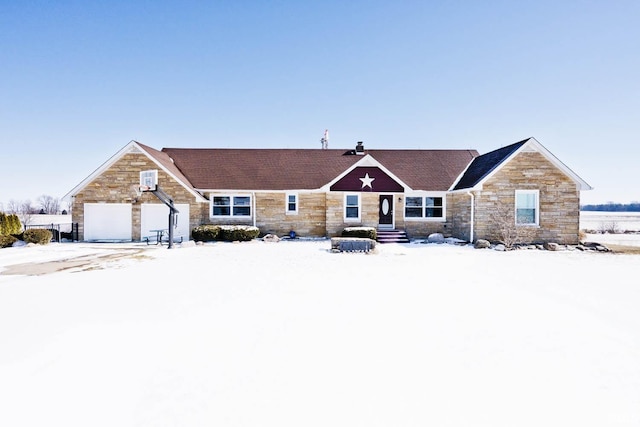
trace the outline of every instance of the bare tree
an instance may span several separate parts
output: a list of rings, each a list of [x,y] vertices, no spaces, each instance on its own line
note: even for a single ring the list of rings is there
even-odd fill
[[[601,234],[616,234],[620,233],[620,228],[617,222],[618,221],[613,220],[611,221],[605,221],[601,222],[599,227],[598,230]]]
[[[503,244],[506,248],[510,249],[515,245],[525,243],[532,243],[535,233],[535,229],[527,226],[516,224],[515,215],[515,209],[503,203],[498,202],[494,211],[490,214],[490,218],[499,242]]]
[[[39,211],[31,204],[33,203],[29,200],[20,201],[10,200],[8,205],[8,209],[9,213],[17,214],[25,228],[32,222],[33,216]]]
[[[42,211],[47,214],[57,214],[60,209],[60,203],[59,199],[48,195],[41,195],[38,199],[38,203]]]
[[[18,214],[20,210],[20,202],[16,201],[12,199],[12,200],[9,201],[7,205],[7,213],[16,214]]]

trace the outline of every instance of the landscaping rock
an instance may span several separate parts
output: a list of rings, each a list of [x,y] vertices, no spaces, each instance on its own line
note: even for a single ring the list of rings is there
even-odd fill
[[[461,239],[452,237],[449,237],[445,238],[445,243],[452,244],[461,245],[465,245],[469,242],[468,241]]]
[[[429,235],[427,239],[428,243],[444,243],[445,241],[443,234],[439,233],[433,233]]]
[[[552,242],[548,242],[544,244],[544,248],[547,250],[552,251],[558,251],[559,249],[559,245],[556,243]]]
[[[489,248],[491,245],[489,241],[483,239],[479,239],[475,241],[474,248],[479,249]]]
[[[268,234],[263,237],[263,241],[266,242],[274,242],[276,243],[280,241],[280,238],[276,235],[272,234]]]

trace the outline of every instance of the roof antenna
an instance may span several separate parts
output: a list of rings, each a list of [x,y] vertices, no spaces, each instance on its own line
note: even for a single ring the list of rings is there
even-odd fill
[[[323,136],[320,141],[322,146],[323,151],[324,150],[328,149],[328,142],[329,138],[328,131],[329,130],[325,129]]]

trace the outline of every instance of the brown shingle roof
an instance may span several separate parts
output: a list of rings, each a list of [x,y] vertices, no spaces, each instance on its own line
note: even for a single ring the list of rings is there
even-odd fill
[[[467,166],[479,153],[475,150],[372,150],[367,152],[386,168],[414,190],[447,191]]]
[[[175,165],[195,188],[201,190],[288,190],[317,189],[327,184],[361,160],[362,156],[345,154],[345,150],[299,149],[207,149],[165,148],[160,152],[168,156],[165,160]],[[370,155],[389,171],[412,188],[418,190],[447,191],[478,152],[474,150],[369,150],[365,153]]]
[[[136,141],[136,143],[164,167],[170,172],[178,179],[187,185],[193,186],[188,177],[183,174],[180,169],[176,166],[172,160],[166,153],[162,152],[140,143]]]

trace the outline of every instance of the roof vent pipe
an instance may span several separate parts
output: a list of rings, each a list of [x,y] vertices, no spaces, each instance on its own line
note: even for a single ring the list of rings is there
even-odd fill
[[[356,150],[355,151],[357,155],[364,155],[364,146],[362,141],[358,141],[360,142],[357,142]]]

